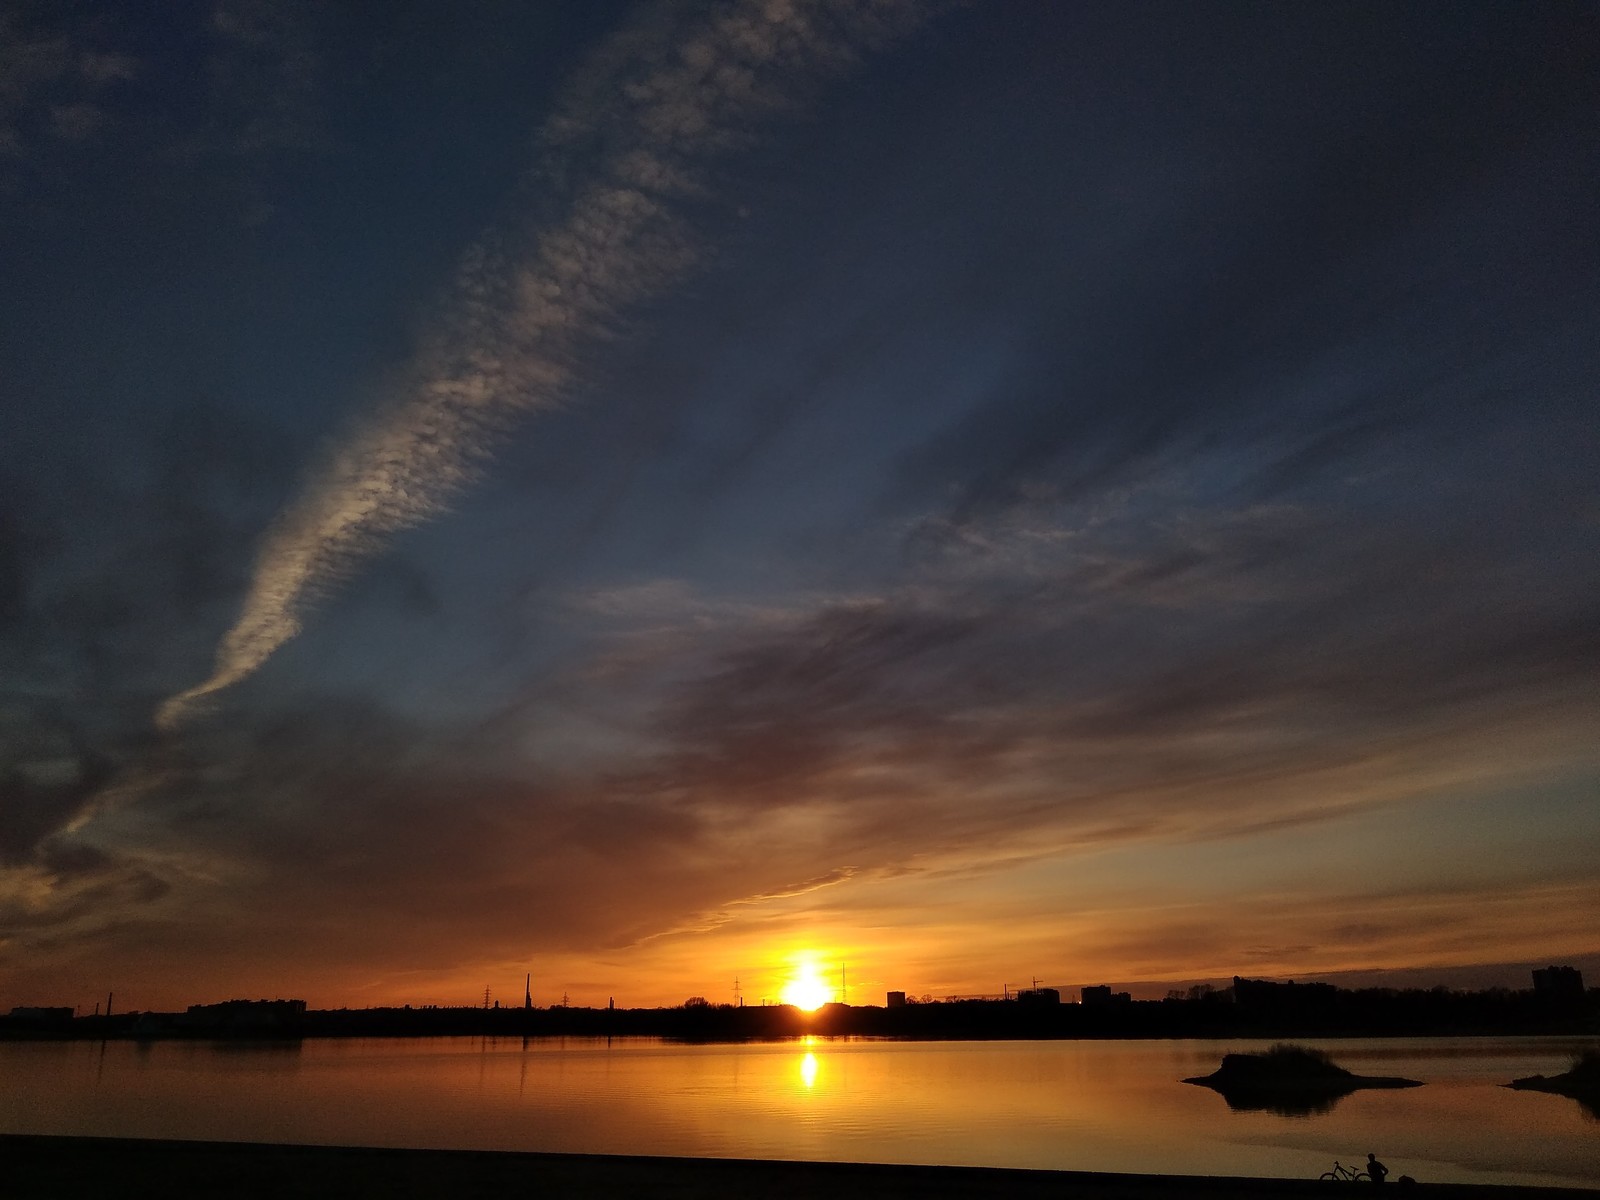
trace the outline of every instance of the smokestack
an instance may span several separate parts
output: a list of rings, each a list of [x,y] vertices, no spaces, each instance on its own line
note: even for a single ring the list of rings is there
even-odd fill
[[[525,995],[524,1006],[525,1010],[531,1010],[531,971],[525,975]]]
[[[109,1018],[112,1014],[112,1000],[114,993],[108,992],[105,1010],[106,1017]]]

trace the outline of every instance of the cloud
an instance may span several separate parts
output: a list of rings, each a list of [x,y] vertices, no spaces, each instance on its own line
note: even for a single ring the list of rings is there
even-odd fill
[[[856,874],[855,868],[841,867],[803,881],[787,885],[749,898],[748,902],[757,903],[768,900],[790,898],[809,894],[846,881]]]
[[[1166,123],[1131,126],[1120,98],[1089,97],[1058,126],[1080,156],[1068,184],[1058,172],[1011,170],[1009,202],[1036,215],[1014,235],[950,248],[951,268],[972,273],[958,303],[969,325],[990,320],[1006,329],[1017,365],[900,459],[886,489],[893,507],[949,495],[954,517],[1013,504],[1031,487],[1053,486],[1064,499],[1085,499],[1204,461],[1240,500],[1297,499],[1375,464],[1457,452],[1461,442],[1504,423],[1538,427],[1570,408],[1572,374],[1593,367],[1590,331],[1573,325],[1573,310],[1591,311],[1596,250],[1572,216],[1590,182],[1571,155],[1586,126],[1567,65],[1535,83],[1526,103],[1503,105],[1482,87],[1485,77],[1517,77],[1510,56],[1476,51],[1418,68],[1349,104],[1336,130],[1314,106],[1328,66],[1278,57],[1251,70],[1249,120],[1208,108],[1203,135]],[[1136,202],[1111,206],[1131,178]],[[1560,44],[1562,34],[1544,28],[1529,36]],[[1357,93],[1374,81],[1342,79],[1339,85]],[[1082,130],[1115,130],[1102,144]]]
[[[274,0],[217,0],[206,23],[206,55],[203,68],[209,90],[208,127],[200,137],[206,148],[236,157],[249,165],[252,188],[260,189],[265,181],[254,176],[276,157],[326,148],[328,137],[321,109],[326,66],[317,47],[315,19],[305,7]]]
[[[113,773],[110,762],[86,747],[78,731],[62,722],[51,737],[36,724],[21,731],[26,741],[15,737],[15,729],[4,727],[8,764],[0,778],[0,866],[25,861],[39,842],[67,827],[86,810]]]
[[[633,664],[634,670],[583,671],[585,705],[644,725],[629,768],[612,773],[607,787],[810,850],[819,871],[845,863],[885,871],[934,853],[1003,858],[1115,842],[1251,836],[1574,760],[1595,710],[1586,682],[1600,665],[1586,583],[1530,594],[1506,569],[1505,549],[1396,527],[1362,542],[1343,534],[1335,512],[1310,508],[1169,509],[1155,529],[1137,507],[1082,526],[1053,523],[1075,508],[1043,501],[1029,513],[1015,508],[964,523],[960,537],[911,558],[904,578],[875,597],[817,597],[783,611],[697,605],[664,582],[635,590],[596,627],[592,662]],[[699,624],[663,616],[696,612]]]
[[[0,13],[0,132],[13,147],[20,144],[19,120],[45,91],[69,72],[72,60],[69,45],[65,38],[26,28],[16,12]]]
[[[115,222],[119,215],[100,204],[103,191],[114,193],[122,208],[158,230],[182,208],[181,218],[213,223],[219,204],[229,211],[223,219],[257,227],[270,217],[290,185],[283,166],[332,145],[324,110],[328,84],[324,39],[337,34],[337,20],[316,7],[274,0],[221,0],[167,12],[157,28],[114,6],[92,1],[74,8],[25,2],[0,15],[0,153],[9,156],[3,194],[17,214],[46,236],[63,215],[99,207],[100,219]]]
[[[200,657],[203,647],[194,640],[210,614],[236,594],[248,571],[247,538],[279,496],[270,478],[282,460],[283,446],[272,430],[213,404],[192,403],[148,414],[145,432],[120,444],[142,466],[134,474],[61,472],[60,479],[0,480],[0,745],[0,861],[13,865],[34,862],[51,843],[100,810],[107,798],[137,794],[152,748],[146,713]]]
[[[53,138],[73,143],[87,141],[107,123],[103,102],[115,86],[137,78],[143,65],[137,57],[97,44],[107,35],[96,23],[64,21],[47,6],[16,5],[0,13],[0,154],[27,155]]]
[[[70,141],[82,141],[96,133],[102,126],[104,119],[103,111],[94,104],[83,102],[53,106],[50,111],[51,129],[57,136]]]
[[[1243,973],[1302,978],[1397,962],[1410,966],[1459,966],[1515,956],[1564,955],[1588,944],[1589,883],[1563,881],[1510,881],[1490,892],[1477,888],[1420,888],[1387,894],[1358,892],[1253,894],[1234,903],[1115,908],[1094,912],[1092,924],[1074,940],[1085,957],[1127,964],[1127,978],[1220,977]]]
[[[133,56],[120,52],[97,50],[84,50],[78,54],[77,68],[82,77],[95,83],[132,80],[138,77],[141,67],[140,61]]]
[[[405,394],[333,452],[265,539],[240,618],[223,638],[212,677],[166,701],[158,723],[170,729],[197,703],[249,676],[299,630],[306,608],[380,548],[390,534],[428,519],[472,479],[510,417],[554,404],[569,385],[582,346],[607,334],[623,312],[683,273],[696,259],[685,197],[706,187],[705,161],[749,138],[752,119],[788,96],[800,76],[847,62],[857,40],[909,22],[907,5],[750,1],[718,5],[677,39],[662,42],[656,28],[627,30],[605,48],[541,136],[554,152],[570,154],[543,173],[571,175],[569,210],[554,223],[516,233],[526,248],[503,255],[484,246],[469,255],[460,277],[457,304],[431,351],[413,365]]]
[[[137,845],[73,884],[41,865],[69,843],[47,836],[11,880],[34,898],[12,921],[0,960],[66,976],[98,957],[152,982],[170,969],[243,986],[394,990],[401,971],[426,979],[558,956],[673,955],[679,938],[707,947],[758,936],[773,944],[836,920],[861,921],[874,886],[982,890],[1008,873],[1114,849],[1257,836],[1573,761],[1593,716],[1575,704],[1594,664],[1550,650],[1570,644],[1570,630],[1512,640],[1477,666],[1459,660],[1482,631],[1460,630],[1461,643],[1414,645],[1411,626],[1388,626],[1356,656],[1344,630],[1317,646],[1281,636],[1272,605],[1288,627],[1309,595],[1299,587],[1235,588],[1241,625],[1217,627],[1223,642],[1156,636],[1163,623],[1212,621],[1220,589],[1203,582],[1186,594],[1172,573],[1127,569],[1080,592],[1072,586],[1079,556],[1094,556],[1079,538],[1026,537],[1052,554],[1028,560],[1027,593],[1046,603],[1003,602],[1009,571],[976,580],[947,568],[876,599],[821,597],[783,609],[709,601],[670,581],[579,595],[573,617],[594,620],[568,680],[534,679],[514,718],[467,724],[422,723],[366,698],[298,695],[243,722],[192,724],[139,759],[161,783],[85,830],[71,844]],[[1537,900],[1477,920],[1457,893],[1428,907],[1438,921],[1400,919],[1412,900],[1349,898],[1219,930],[1215,897],[1195,895],[1166,913],[1120,912],[1124,898],[1102,890],[1103,931],[1061,913],[1059,887],[1008,921],[1019,954],[1051,920],[1076,950],[1168,978],[1174,969],[1305,970],[1402,959],[1417,945],[1434,961],[1465,961],[1473,928],[1512,940]],[[621,751],[566,762],[533,752],[526,738],[568,711],[575,695],[634,734]],[[1256,561],[1252,520],[1191,521],[1185,545],[1220,569]],[[620,643],[660,641],[664,657],[643,674],[590,669]],[[1310,927],[1327,953],[1294,958]],[[1019,534],[996,528],[979,539],[991,547]],[[890,902],[880,918],[904,921],[906,909]],[[928,928],[955,915],[921,911]]]
[[[308,696],[247,726],[221,726],[172,739],[143,760],[162,780],[137,805],[117,809],[75,840],[45,840],[26,863],[0,872],[0,897],[11,897],[0,962],[62,976],[97,958],[154,979],[203,953],[209,972],[236,970],[278,985],[304,977],[303,957],[310,944],[355,975],[383,976],[403,967],[432,971],[491,958],[524,961],[535,952],[625,945],[659,928],[664,915],[704,909],[731,898],[739,872],[711,874],[702,869],[716,841],[692,814],[617,795],[591,782],[546,780],[525,766],[512,770],[504,747],[419,726],[371,701]],[[115,854],[95,848],[99,840],[138,847]],[[63,854],[87,860],[67,871]]]

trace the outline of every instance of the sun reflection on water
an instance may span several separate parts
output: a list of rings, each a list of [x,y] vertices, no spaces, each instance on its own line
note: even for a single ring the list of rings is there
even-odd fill
[[[800,1067],[800,1073],[801,1079],[806,1089],[810,1089],[814,1087],[818,1075],[819,1067],[818,1060],[813,1052],[807,1051],[801,1060]]]

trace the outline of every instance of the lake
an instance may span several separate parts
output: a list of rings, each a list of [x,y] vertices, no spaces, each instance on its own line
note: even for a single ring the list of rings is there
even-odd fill
[[[171,1041],[0,1043],[0,1132],[419,1147],[897,1162],[1131,1172],[1311,1176],[1374,1151],[1394,1172],[1424,1180],[1600,1187],[1600,1124],[1570,1099],[1498,1087],[1515,1076],[1563,1071],[1580,1043],[1558,1038],[1318,1039],[1314,1044],[1357,1073],[1424,1079],[1421,1089],[1356,1092],[1322,1114],[1300,1117],[1232,1111],[1214,1091],[1177,1082],[1212,1070],[1226,1051],[1264,1049],[1258,1041],[913,1042],[855,1039],[688,1046],[653,1039],[317,1039],[281,1045]]]

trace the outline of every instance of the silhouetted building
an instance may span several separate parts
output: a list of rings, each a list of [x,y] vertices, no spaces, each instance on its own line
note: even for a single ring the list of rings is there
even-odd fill
[[[230,1031],[255,1033],[294,1029],[301,1023],[306,1011],[306,1002],[302,1000],[232,1000],[215,1004],[188,1006],[182,1025],[188,1029]]]
[[[893,1008],[902,1007],[906,1006],[907,1000],[905,991],[888,991],[886,998],[886,1007]]]
[[[1097,985],[1095,986],[1084,986],[1081,990],[1081,1003],[1086,1006],[1107,1005],[1111,1004],[1112,990],[1109,985]]]
[[[1131,1003],[1131,994],[1127,992],[1113,992],[1109,985],[1087,986],[1081,989],[1081,1002],[1086,1006],[1109,1006],[1115,1004],[1122,1004]]]
[[[144,1037],[163,1036],[186,1033],[192,1027],[186,1014],[146,1011],[136,1015],[132,1028],[136,1036]]]
[[[1541,969],[1533,969],[1532,976],[1535,994],[1542,998],[1567,1002],[1583,1000],[1584,990],[1581,972],[1569,966],[1552,966]]]
[[[1058,989],[1046,987],[1035,987],[1019,990],[1016,998],[1019,1003],[1034,1005],[1060,1005],[1060,993]]]
[[[11,1009],[9,1015],[12,1019],[22,1023],[39,1026],[64,1024],[73,1020],[74,1010],[70,1007],[19,1006]]]

